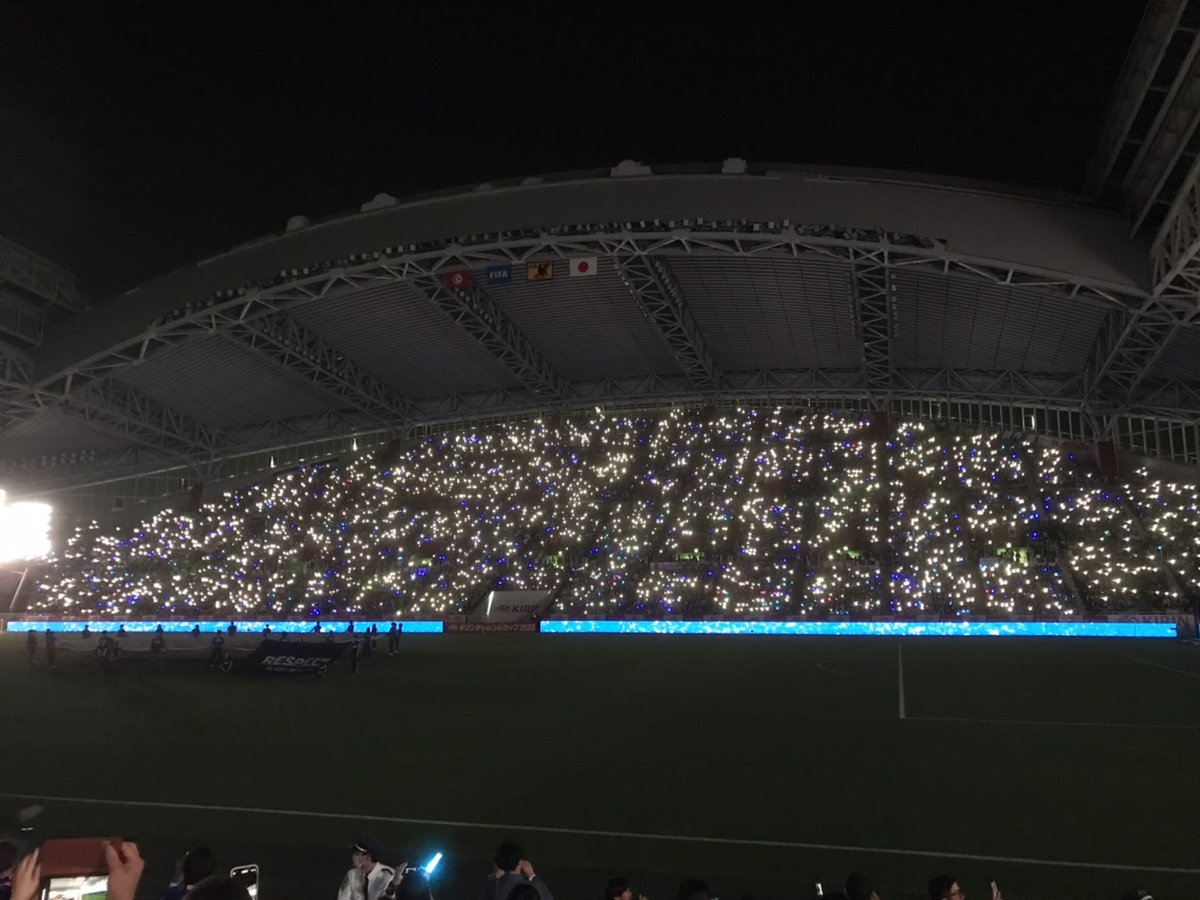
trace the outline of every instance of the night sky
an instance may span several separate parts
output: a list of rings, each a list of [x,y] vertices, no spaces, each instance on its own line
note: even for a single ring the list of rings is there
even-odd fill
[[[1144,7],[1142,0],[976,0],[901,2],[527,3],[501,7],[433,2],[359,3],[243,3],[0,3],[0,233],[73,269],[98,300],[176,267],[281,228],[289,215],[317,217],[352,209],[382,190],[399,196],[450,186],[553,171],[608,167],[629,156],[649,163],[715,162],[732,155],[759,162],[843,165],[921,171],[1077,192],[1111,93]]]

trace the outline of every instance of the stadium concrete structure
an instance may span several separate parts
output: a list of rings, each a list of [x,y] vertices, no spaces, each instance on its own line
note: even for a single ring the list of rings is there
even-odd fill
[[[433,428],[574,407],[638,407],[753,400],[872,410],[1083,441],[1190,465],[1200,465],[1200,68],[1184,2],[1151,2],[1117,87],[1088,179],[1087,198],[1023,194],[984,185],[903,174],[755,165],[736,158],[708,166],[664,168],[626,161],[609,170],[482,184],[402,201],[381,193],[355,213],[318,222],[295,216],[284,231],[175,271],[101,304],[88,305],[68,274],[9,243],[0,247],[4,349],[0,404],[0,477],[12,496],[107,494],[145,497],[378,444]],[[596,259],[591,277],[573,277],[572,260]],[[552,263],[548,278],[533,280],[530,265]]]

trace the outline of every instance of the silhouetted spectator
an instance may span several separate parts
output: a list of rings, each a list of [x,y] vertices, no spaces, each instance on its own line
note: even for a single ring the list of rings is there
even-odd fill
[[[847,877],[845,888],[845,894],[849,900],[880,900],[879,896],[868,879],[859,873],[854,873]]]
[[[197,846],[189,851],[177,861],[175,880],[160,895],[159,900],[181,900],[189,892],[191,888],[214,874],[215,860],[212,852],[207,846]]]
[[[955,878],[949,875],[940,875],[930,880],[928,884],[928,895],[931,900],[965,900],[965,894],[960,887]]]
[[[521,846],[511,841],[504,841],[497,849],[494,860],[495,868],[488,880],[481,895],[481,900],[522,900],[522,895],[528,895],[532,898],[531,888],[541,900],[553,900],[551,893],[542,880],[537,877],[530,862],[524,858]]]
[[[645,896],[634,892],[628,879],[621,877],[614,877],[609,879],[605,886],[604,895],[605,900],[648,900]]]
[[[231,877],[222,875],[214,875],[197,884],[188,894],[189,900],[250,900],[250,895],[247,888]]]
[[[20,855],[18,847],[10,841],[0,841],[0,900],[9,900],[11,893],[13,870]]]

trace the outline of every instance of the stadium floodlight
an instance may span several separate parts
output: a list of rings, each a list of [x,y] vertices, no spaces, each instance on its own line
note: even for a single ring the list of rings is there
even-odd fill
[[[50,536],[51,507],[47,504],[27,502],[9,504],[5,502],[6,494],[0,489],[0,563],[25,561],[46,557],[51,551]]]

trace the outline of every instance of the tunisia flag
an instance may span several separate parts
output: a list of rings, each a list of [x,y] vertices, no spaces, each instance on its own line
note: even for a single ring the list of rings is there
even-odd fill
[[[597,257],[570,258],[570,269],[569,274],[573,277],[579,277],[594,276],[598,270]]]

